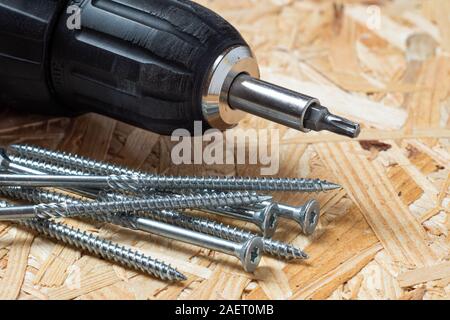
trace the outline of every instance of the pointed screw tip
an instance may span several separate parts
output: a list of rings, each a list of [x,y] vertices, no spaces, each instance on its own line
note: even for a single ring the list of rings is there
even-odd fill
[[[289,256],[284,256],[289,260],[305,260],[309,258],[309,255],[302,250],[298,248],[292,248],[292,250],[289,250],[290,252]]]
[[[185,275],[178,271],[176,271],[175,276],[175,280],[178,281],[186,281],[188,279]]]
[[[329,182],[325,182],[322,186],[324,191],[330,191],[340,189],[342,189],[342,186],[338,184]]]
[[[298,260],[305,260],[309,259],[309,255],[303,251],[301,250],[299,250],[295,256]]]

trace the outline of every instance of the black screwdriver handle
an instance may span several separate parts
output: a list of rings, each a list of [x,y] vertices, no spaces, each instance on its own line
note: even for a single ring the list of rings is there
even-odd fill
[[[185,128],[192,131],[194,120],[203,120],[201,104],[203,89],[209,70],[220,54],[234,46],[247,45],[236,29],[215,13],[191,1],[185,0],[80,0],[74,1],[38,0],[28,1],[0,0],[0,27],[6,27],[7,33],[0,33],[0,89],[2,93],[0,104],[7,101],[23,106],[48,109],[53,106],[77,112],[96,112],[163,134],[169,134],[177,128]],[[30,46],[26,45],[24,39],[31,39],[26,30],[19,30],[29,19],[37,25],[29,27],[36,33]],[[73,28],[77,21],[72,10],[66,10],[68,6],[77,5],[80,9],[80,28]],[[19,62],[23,63],[19,75],[16,68]],[[7,36],[13,44],[4,42]]]

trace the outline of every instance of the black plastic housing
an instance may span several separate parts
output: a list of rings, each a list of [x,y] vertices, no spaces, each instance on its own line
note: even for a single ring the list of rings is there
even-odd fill
[[[188,0],[80,0],[76,1],[36,0],[28,1],[0,0],[0,63],[0,90],[18,105],[30,107],[30,102],[40,108],[49,108],[56,102],[65,110],[100,113],[131,124],[162,134],[169,134],[177,128],[185,128],[192,131],[194,120],[203,120],[201,105],[202,94],[208,72],[217,57],[232,46],[247,45],[238,32],[225,20],[208,9]],[[73,20],[72,12],[65,9],[72,4],[80,7],[81,29],[69,29],[67,23],[69,18]],[[41,15],[28,29],[19,32],[25,21],[37,13]],[[12,13],[6,7],[12,3],[21,3],[22,7]],[[29,43],[23,40],[31,28],[36,33]],[[27,65],[19,64],[22,60],[29,61]],[[25,3],[36,3],[35,7]],[[0,104],[7,102],[5,97]],[[209,128],[205,122],[204,129]]]
[[[0,106],[25,107],[36,112],[46,112],[55,107],[52,97],[49,70],[50,58],[49,54],[53,30],[61,11],[65,6],[66,1],[52,0],[35,0],[29,1],[7,0],[0,0]]]

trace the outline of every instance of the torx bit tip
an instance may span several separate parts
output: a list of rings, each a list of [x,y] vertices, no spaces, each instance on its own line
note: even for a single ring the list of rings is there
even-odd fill
[[[342,117],[333,114],[325,107],[318,104],[313,104],[308,110],[305,116],[304,123],[305,128],[316,131],[321,131],[325,130],[329,131],[352,138],[355,138],[359,136],[361,130],[359,124]]]
[[[360,125],[349,120],[333,114],[330,114],[323,118],[322,125],[323,128],[332,132],[352,138],[358,137],[360,133]]]

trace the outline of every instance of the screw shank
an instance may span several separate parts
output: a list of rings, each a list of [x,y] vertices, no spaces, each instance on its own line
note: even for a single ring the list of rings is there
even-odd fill
[[[182,228],[148,219],[137,219],[137,225],[140,230],[146,231],[161,236],[207,248],[213,250],[222,252],[231,255],[237,256],[241,246],[240,244],[219,238],[214,237]]]
[[[7,166],[3,166],[7,172],[18,174],[37,175],[45,175],[53,172],[51,170],[54,166],[45,163],[43,164],[37,162],[37,161],[25,159],[12,155],[10,158],[13,161],[9,161]],[[96,190],[92,190],[85,188],[65,188],[66,190],[71,191],[86,196],[92,197],[96,197],[98,192]],[[17,162],[22,162],[29,163],[38,164],[46,168],[46,172],[30,167],[29,167]]]
[[[63,176],[41,175],[22,175],[0,174],[0,186],[15,186],[38,187],[71,187],[76,186],[87,185],[90,187],[97,187],[101,188],[107,185],[107,177],[99,176]]]
[[[201,210],[202,211],[209,214],[218,215],[229,218],[233,218],[253,223],[258,225],[259,227],[259,220],[257,220],[252,212],[247,210],[233,210],[230,208],[218,208],[214,209],[206,208]]]
[[[0,207],[0,221],[17,220],[22,220],[26,219],[35,218],[36,217],[34,209],[34,207],[26,206],[16,206],[14,207]]]
[[[298,209],[298,208],[291,206],[279,203],[278,204],[278,209],[277,214],[282,217],[290,219],[295,215],[295,213]]]

